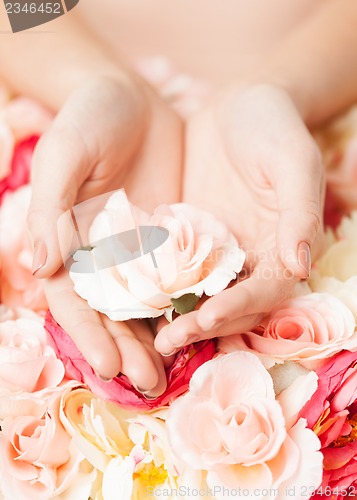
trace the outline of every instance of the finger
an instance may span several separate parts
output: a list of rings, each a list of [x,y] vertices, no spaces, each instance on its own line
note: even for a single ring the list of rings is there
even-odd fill
[[[28,223],[34,246],[33,272],[40,278],[51,276],[62,263],[59,240],[66,250],[71,244],[72,234],[77,241],[75,248],[83,246],[75,223],[69,213],[67,222],[62,228],[62,214],[72,208],[76,200],[81,201],[109,190],[118,188],[122,181],[119,174],[121,169],[131,161],[141,142],[145,130],[144,101],[140,92],[133,92],[131,86],[104,78],[93,78],[71,95],[49,129],[39,142],[34,154],[32,174],[33,191],[28,218]],[[94,115],[102,120],[95,126],[90,126]],[[113,167],[119,172],[117,176],[113,175]],[[57,226],[61,216],[61,228]],[[56,234],[61,230],[60,239]]]
[[[253,273],[249,278],[207,300],[198,311],[197,318],[197,323],[203,330],[207,331],[213,329],[237,319],[246,316],[268,312],[278,303],[288,297],[294,285],[298,280],[278,261],[267,260],[258,264]]]
[[[118,349],[111,335],[103,325],[98,313],[89,307],[87,303],[83,300],[74,292],[73,285],[66,271],[62,269],[44,282],[46,295],[51,312],[56,320],[61,326],[70,336],[87,361],[100,376],[107,379],[111,379],[117,375],[121,370],[121,361]]]
[[[184,345],[201,340],[200,334],[201,336],[202,330],[196,320],[198,311],[193,311],[193,312],[179,316],[171,323],[169,323],[162,327],[155,338],[155,349],[166,357],[174,354]]]
[[[155,336],[152,328],[148,328],[149,322],[140,320],[132,320],[128,322],[136,337],[146,349],[152,360],[155,365],[158,375],[158,384],[145,396],[156,397],[162,394],[166,390],[167,384],[167,379],[165,369],[165,358],[160,355],[156,350],[154,346],[154,342]],[[171,357],[172,361],[175,357]]]
[[[251,314],[232,321],[229,321],[209,330],[203,330],[197,321],[198,315],[198,310],[189,314],[183,315],[176,319],[171,323],[162,328],[155,340],[155,348],[164,355],[168,352],[179,349],[194,342],[241,333],[250,330],[256,326],[264,316],[263,314]]]
[[[218,337],[223,337],[227,336],[246,332],[251,330],[257,326],[265,316],[264,312],[245,316],[227,323],[225,323],[215,329],[215,335],[211,338]]]
[[[277,244],[280,257],[286,268],[291,270],[296,277],[305,278],[309,277],[311,266],[311,255],[317,235],[322,228],[322,216],[324,192],[324,183],[323,168],[318,150],[314,145],[308,145],[305,151],[299,153],[299,157],[292,157],[277,165],[276,183],[275,184],[279,215],[277,234]]]
[[[40,140],[35,150],[32,171],[32,195],[28,215],[28,226],[34,247],[33,272],[37,277],[42,278],[52,275],[63,263],[62,256],[59,245],[58,232],[58,223],[61,215],[74,205],[79,188],[85,177],[85,168],[87,164],[87,153],[81,137],[74,127],[63,125],[61,119],[58,119]],[[72,236],[70,219],[62,232],[69,240]],[[71,234],[66,234],[68,230]]]
[[[163,354],[161,351],[160,353],[162,357],[163,363],[165,368],[169,368],[173,363],[175,359],[177,353],[179,349],[173,349],[170,351],[166,351],[170,354]],[[168,320],[163,316],[161,316],[156,320],[155,324],[151,324],[154,332],[154,340],[161,330],[161,329],[170,324]],[[156,352],[160,352],[156,349],[154,342],[154,348]]]
[[[121,372],[127,376],[137,390],[142,393],[147,397],[157,397],[166,389],[166,377],[162,362],[159,358],[158,353],[154,353],[153,347],[150,350],[150,341],[153,346],[153,335],[148,325],[143,322],[115,322],[110,320],[103,315],[103,323],[112,336],[116,344],[121,356],[122,364]]]

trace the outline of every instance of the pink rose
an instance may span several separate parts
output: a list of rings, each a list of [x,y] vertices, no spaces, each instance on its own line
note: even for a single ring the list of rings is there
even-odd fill
[[[20,308],[12,308],[8,307],[3,304],[0,304],[0,323],[9,320],[14,320],[22,318],[29,319],[42,322],[42,316],[35,312],[29,309],[18,307]]]
[[[95,217],[89,232],[89,243],[94,247],[90,250],[81,249],[75,252],[73,257],[75,262],[70,272],[76,292],[87,301],[93,309],[103,312],[111,319],[120,321],[134,318],[157,317],[163,314],[170,316],[173,310],[172,301],[188,294],[200,297],[204,294],[210,296],[214,295],[225,289],[241,270],[245,259],[245,254],[239,247],[237,241],[224,224],[220,222],[208,213],[183,203],[158,207],[152,217],[129,204],[123,190],[114,193],[107,202],[103,211]],[[140,254],[140,248],[135,248],[138,257],[110,267],[99,267],[105,252],[111,257],[115,254],[113,242],[103,249],[98,242],[103,241],[110,236],[134,230],[138,226],[159,227],[167,230],[167,239],[153,251]],[[94,272],[76,272],[76,266],[81,266],[92,260],[98,265]],[[133,251],[124,245],[122,253],[126,252],[131,258]]]
[[[187,390],[191,376],[200,365],[213,357],[216,351],[214,341],[210,340],[200,342],[186,347],[178,353],[172,366],[167,369],[167,389],[162,395],[153,400],[146,399],[143,395],[134,388],[126,376],[120,375],[109,382],[105,382],[98,377],[79,351],[73,341],[65,331],[58,325],[49,312],[46,317],[45,327],[48,334],[48,341],[64,364],[67,377],[86,384],[95,395],[129,409],[135,409],[149,410],[168,404]]]
[[[27,98],[21,97],[15,99],[4,105],[0,111],[0,180],[8,177],[8,183],[14,183],[14,179],[10,179],[12,172],[17,171],[14,177],[18,176],[18,166],[14,162],[14,152],[20,144],[34,137],[32,144],[32,150],[38,138],[47,128],[52,121],[52,115],[39,104]],[[1,195],[4,184],[0,184],[0,197]]]
[[[47,345],[46,338],[46,332],[43,325],[43,319],[39,317],[35,318],[22,318],[0,322],[0,396],[9,395],[22,391],[30,393],[48,388],[57,386],[62,380],[64,375],[64,368],[62,362],[57,359],[52,349]]]
[[[222,352],[230,352],[238,349],[251,351],[257,354],[273,358],[276,362],[291,361],[297,361],[310,369],[314,369],[320,365],[326,357],[330,357],[344,349],[357,350],[357,334],[354,316],[347,306],[337,298],[327,293],[313,293],[290,299],[277,306],[262,323],[259,327],[250,332],[230,336],[220,339],[219,348]]]
[[[47,309],[47,302],[44,295],[42,283],[33,276],[31,271],[32,261],[32,251],[26,228],[26,219],[31,193],[30,185],[26,185],[13,192],[8,192],[5,197],[2,205],[0,208],[0,234],[7,236],[0,239],[0,252],[1,270],[0,283],[2,302],[7,305],[13,307],[21,306],[37,310]]]
[[[329,360],[317,372],[319,378],[317,390],[301,411],[300,416],[306,419],[309,427],[314,430],[321,442],[321,450],[324,456],[324,470],[321,491],[317,490],[318,498],[325,500],[331,499],[340,500],[347,497],[353,497],[357,492],[357,353],[345,351],[340,353]]]
[[[0,457],[2,484],[6,497],[16,500],[46,500],[60,493],[67,488],[76,476],[79,462],[81,458],[71,445],[71,438],[64,428],[60,420],[60,404],[63,391],[55,393],[45,406],[40,416],[36,415],[18,416],[13,419],[6,419],[2,424],[2,433],[0,447]]]
[[[289,498],[285,488],[296,486],[296,498],[303,498],[303,490],[298,487],[302,481],[307,488],[320,485],[322,471],[321,456],[318,452],[319,444],[311,430],[306,429],[304,421],[295,419],[289,424],[291,408],[285,415],[284,408],[275,397],[272,378],[256,356],[246,352],[236,352],[214,358],[197,369],[191,380],[188,393],[173,402],[169,409],[166,421],[169,443],[174,454],[183,465],[194,469],[207,470],[207,483],[211,487],[239,488],[249,490],[249,495],[259,499],[265,497],[264,492],[276,489],[275,495],[271,494],[269,498]],[[223,488],[216,498],[224,498]],[[298,389],[295,393],[306,392],[305,386],[303,390]],[[293,399],[290,406],[294,408],[296,404]]]

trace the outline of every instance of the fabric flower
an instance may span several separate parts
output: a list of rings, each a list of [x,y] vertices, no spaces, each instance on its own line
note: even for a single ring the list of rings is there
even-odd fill
[[[33,152],[39,138],[38,136],[33,136],[25,139],[15,146],[11,163],[11,169],[10,173],[0,180],[0,205],[3,201],[6,193],[14,191],[29,182],[31,164]]]
[[[357,322],[357,275],[345,281],[341,281],[333,277],[321,277],[317,274],[313,274],[312,278],[309,282],[313,291],[323,293],[328,293],[335,296],[345,304],[350,310],[354,316],[356,324]]]
[[[324,208],[323,216],[323,220],[325,228],[329,228],[336,229],[340,223],[344,215],[346,214],[345,209],[342,208],[339,203],[335,198],[333,194],[328,185],[327,184],[326,190]]]
[[[353,241],[347,239],[341,240],[332,245],[317,263],[317,269],[320,275],[334,277],[341,281],[345,281],[352,277],[357,275],[357,265],[356,261],[357,247],[357,241]]]
[[[14,152],[22,143],[26,145],[26,141],[30,141],[32,149],[37,141],[39,136],[47,129],[51,122],[52,116],[48,111],[39,104],[27,98],[19,97],[3,105],[0,111],[0,180],[5,180],[7,177],[6,183],[13,187],[14,179],[11,172],[14,172],[15,179],[19,175],[18,160],[14,162]],[[4,184],[0,183],[0,197],[2,193]],[[29,161],[26,165],[29,166]]]
[[[26,218],[31,196],[31,189],[28,184],[9,194],[8,192],[0,209],[0,234],[7,236],[0,239],[0,254],[1,268],[0,283],[2,302],[8,306],[15,307],[20,306],[30,308],[37,311],[47,309],[47,302],[44,293],[42,283],[32,275],[31,267],[32,265],[32,250],[27,233]]]
[[[152,459],[136,472],[136,482],[135,486],[137,493],[139,499],[147,497],[151,489],[155,492],[156,489],[162,490],[176,488],[184,484],[186,479],[184,475],[179,477],[173,454],[168,442],[165,420],[166,420],[167,410],[165,407],[154,412],[143,414],[139,414],[134,417],[129,419],[129,425],[128,432],[133,443],[146,451]]]
[[[186,347],[180,351],[171,367],[166,369],[167,381],[167,389],[162,395],[152,400],[146,398],[134,388],[126,376],[120,375],[109,382],[105,382],[98,377],[79,351],[71,338],[56,322],[49,312],[46,317],[45,327],[48,333],[48,341],[64,364],[67,377],[85,383],[94,394],[106,400],[112,401],[123,407],[131,409],[136,408],[144,410],[148,410],[169,404],[174,399],[186,391],[191,377],[195,370],[203,363],[213,357],[216,351],[214,341],[210,340],[203,341]]]
[[[357,275],[357,261],[356,257],[357,249],[357,211],[354,211],[350,216],[343,219],[337,230],[338,239],[328,247],[322,256],[316,263],[316,270],[319,276],[325,277],[326,276],[335,278],[341,281],[345,281]]]
[[[357,489],[357,354],[346,351],[338,354],[329,360],[317,372],[319,378],[317,390],[301,411],[299,416],[306,418],[309,428],[313,429],[321,441],[321,448],[324,458],[324,467],[323,480],[320,493],[318,489],[319,498],[326,500],[333,495],[333,499],[340,500],[349,496],[354,497]]]
[[[296,490],[295,498],[299,499],[304,497],[300,484],[310,487],[317,487],[321,481],[322,470],[319,444],[311,430],[306,429],[304,420],[291,419],[292,415],[296,411],[294,398],[288,397],[289,403],[280,404],[275,397],[272,379],[257,357],[250,353],[242,352],[236,352],[220,356],[204,364],[196,371],[191,380],[189,392],[171,404],[169,409],[166,422],[170,444],[174,454],[191,468],[207,470],[207,482],[210,487],[243,488],[248,490],[258,498],[264,498],[264,491],[275,489],[270,498],[288,498],[287,488],[294,485]],[[306,400],[306,383],[294,385],[295,397],[304,394],[302,405]],[[223,488],[216,498],[224,498]],[[278,396],[284,399],[285,390]]]
[[[121,500],[142,500],[146,498],[156,498],[153,494],[148,494],[150,486],[154,489],[163,485],[176,486],[174,478],[169,482],[169,475],[175,474],[175,469],[166,460],[171,451],[167,449],[165,423],[160,417],[162,410],[157,414],[145,415],[136,415],[125,410],[112,403],[97,398],[89,391],[85,389],[77,389],[66,395],[62,401],[61,419],[65,427],[73,438],[73,442],[83,455],[101,474],[101,488],[104,500],[117,500],[119,490]]]
[[[154,458],[152,454],[147,450],[144,442],[139,443],[140,437],[136,443],[132,441],[129,435],[130,418],[134,418],[134,414],[128,412],[111,403],[95,397],[91,392],[85,389],[78,389],[67,394],[62,403],[61,419],[66,429],[73,437],[73,442],[89,463],[101,473],[101,488],[103,496],[106,500],[118,499],[126,500],[146,498],[145,490],[153,480],[155,486],[165,482],[168,475],[158,455]]]
[[[14,500],[46,500],[64,491],[76,478],[80,462],[84,459],[71,444],[71,438],[61,423],[59,416],[60,403],[62,394],[56,392],[48,402],[41,416],[28,415],[7,419],[2,423],[2,431],[0,446],[0,457],[2,484],[6,498]],[[77,500],[87,500],[88,496],[77,496]],[[62,392],[68,390],[64,387]]]
[[[55,389],[52,387],[44,387],[47,383],[41,382],[42,390],[30,393],[25,392],[23,383],[20,388],[16,385],[9,388],[7,380],[5,387],[0,381],[0,420],[7,417],[22,415],[33,415],[40,416],[51,392]],[[54,361],[54,353],[50,348],[46,348],[46,339],[44,335],[43,322],[43,318],[29,309],[21,308],[9,308],[0,304],[0,324],[7,322],[5,327],[8,328],[6,325],[16,325],[15,321],[19,319],[26,320],[27,327],[30,326],[33,336],[28,347],[28,351],[32,350],[36,343],[36,331],[40,332],[39,340],[44,349],[50,353]],[[59,365],[58,378],[47,379],[47,382],[56,384],[60,382],[63,377],[64,369],[60,363],[55,363]],[[2,356],[11,359],[14,355],[15,349],[11,352],[10,347],[3,347]],[[9,374],[11,377],[11,372],[17,376],[21,383],[21,373],[16,374],[16,366],[13,362]],[[21,343],[21,348],[25,350],[26,357],[26,338],[22,343],[17,335],[17,342]],[[15,357],[20,363],[21,354],[17,352]],[[16,326],[21,328],[21,335],[22,331],[23,322]],[[31,371],[30,376],[35,378],[35,373]],[[11,346],[15,348],[15,343],[10,341]],[[29,360],[32,353],[27,353]],[[9,368],[5,363],[4,369]],[[32,329],[35,324],[35,330]],[[37,383],[33,380],[33,384]],[[31,339],[29,334],[28,339]]]
[[[64,374],[64,368],[62,362],[56,357],[52,348],[47,345],[46,338],[46,332],[43,325],[43,319],[39,317],[35,319],[21,318],[14,320],[7,320],[0,323],[0,395],[6,395],[16,393],[20,391],[29,393],[56,386],[62,381]]]
[[[289,360],[296,361],[313,370],[322,363],[324,359],[331,356],[344,349],[357,350],[357,333],[355,329],[356,323],[352,313],[346,305],[337,298],[329,294],[312,293],[305,296],[297,297],[283,302],[272,311],[259,327],[250,332],[230,336],[220,339],[218,347],[223,352],[230,352],[237,349],[246,350],[265,356],[272,357],[277,363]]]
[[[22,318],[36,320],[34,321],[39,321],[43,324],[43,319],[41,315],[35,312],[30,309],[19,307],[12,308],[7,306],[3,304],[0,304],[0,323],[9,320],[14,320]]]
[[[186,119],[191,115],[202,107],[212,91],[212,85],[207,81],[194,78],[187,74],[178,72],[172,63],[168,58],[161,56],[143,58],[137,61],[136,68],[139,74],[155,87],[160,96],[170,104],[176,111],[181,116]]]
[[[72,436],[76,446],[91,464],[103,473],[111,458],[115,456],[124,456],[128,455],[134,446],[128,435],[128,422],[126,421],[132,414],[112,403],[103,401],[102,399],[95,397],[93,393],[86,389],[79,388],[65,394],[61,404],[61,420],[68,433]]]
[[[61,420],[68,433],[73,437],[73,443],[86,459],[99,473],[99,497],[108,500],[117,499],[119,490],[121,500],[131,500],[134,487],[134,472],[138,463],[148,461],[145,453],[140,448],[135,448],[128,435],[128,424],[127,420],[131,414],[111,403],[97,398],[89,391],[85,389],[77,389],[68,394],[63,398],[61,406]]]
[[[189,294],[200,297],[204,294],[209,296],[214,295],[225,289],[241,270],[245,259],[245,254],[238,246],[237,242],[226,226],[208,213],[183,203],[157,207],[152,217],[130,205],[123,191],[118,191],[109,198],[103,211],[96,216],[90,228],[89,238],[91,249],[82,249],[75,252],[73,258],[75,262],[70,271],[75,290],[93,309],[103,312],[112,320],[127,320],[133,318],[157,317],[165,313],[170,317],[173,309],[173,301]],[[107,246],[100,245],[100,241],[108,241],[108,237],[133,231],[137,236],[136,227],[152,227],[155,226],[167,231],[168,238],[153,251],[147,251],[140,255],[140,245],[130,249],[131,241],[121,247],[121,252],[129,255],[128,261],[115,265],[119,242],[110,241]],[[92,272],[83,272],[82,267],[93,259],[95,268]],[[103,268],[99,266],[104,258],[113,260],[111,267]],[[150,234],[147,241],[141,242],[142,248],[150,241]]]
[[[357,208],[357,109],[355,105],[350,111],[328,125],[315,135],[321,148],[324,164],[326,167],[328,188],[336,202],[333,210],[346,213]]]

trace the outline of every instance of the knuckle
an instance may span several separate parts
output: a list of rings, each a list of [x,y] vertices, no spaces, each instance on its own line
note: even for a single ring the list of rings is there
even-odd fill
[[[322,207],[319,201],[313,200],[308,200],[304,202],[304,205],[298,207],[292,208],[285,208],[280,211],[280,216],[286,221],[294,221],[294,226],[297,224],[303,226],[311,231],[316,235],[322,226]]]
[[[321,210],[319,204],[316,202],[309,202],[309,203],[305,211],[305,215],[307,220],[307,224],[314,234],[316,236],[322,225],[322,221]]]
[[[256,298],[254,293],[247,287],[246,287],[242,290],[240,290],[240,304],[239,311],[242,316],[246,315],[251,313],[253,308],[252,305],[256,302]]]
[[[27,214],[26,219],[26,225],[30,230],[35,228],[36,225],[41,214],[40,210],[32,209],[30,208]]]
[[[310,170],[314,174],[318,177],[322,177],[324,170],[321,151],[317,144],[314,140],[310,140],[308,145],[307,145],[305,154],[306,156],[306,163]]]

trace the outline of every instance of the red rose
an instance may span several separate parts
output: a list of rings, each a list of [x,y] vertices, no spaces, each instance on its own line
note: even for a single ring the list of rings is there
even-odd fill
[[[324,469],[322,487],[317,491],[319,500],[327,500],[332,498],[339,500],[357,494],[357,352],[342,351],[331,359],[317,371],[319,377],[318,388],[308,403],[304,406],[299,415],[307,420],[309,426],[318,436],[321,442],[321,450],[324,456]]]
[[[46,316],[45,325],[48,335],[48,343],[55,351],[64,364],[67,377],[86,384],[95,395],[129,409],[151,410],[169,404],[180,395],[187,391],[191,377],[197,368],[213,357],[216,352],[215,342],[211,340],[202,341],[183,348],[177,355],[173,365],[166,370],[167,380],[167,389],[162,395],[152,400],[147,399],[133,387],[128,378],[121,374],[109,382],[102,381],[86,361],[70,337],[58,324],[49,311]]]
[[[11,166],[11,172],[0,181],[0,205],[4,196],[7,191],[13,191],[25,184],[29,183],[31,163],[33,151],[39,138],[38,136],[32,136],[20,142],[15,148]]]

